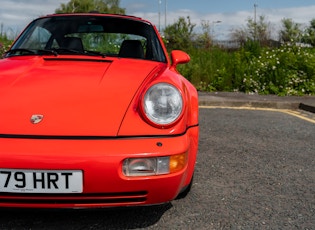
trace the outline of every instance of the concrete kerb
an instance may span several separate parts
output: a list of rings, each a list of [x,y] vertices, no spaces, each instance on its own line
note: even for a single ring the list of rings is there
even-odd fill
[[[302,110],[310,112],[315,113],[315,97],[294,97],[296,96],[290,97],[279,97],[272,95],[252,95],[236,92],[238,93],[230,92],[232,93],[226,92],[211,93],[203,92],[199,92],[199,106],[232,107],[241,107],[264,108],[280,109],[295,110]]]
[[[200,100],[199,103],[200,106],[213,106],[232,107],[247,107],[266,108],[283,109],[296,110],[300,108],[300,103],[280,102],[266,102],[252,101],[248,102],[244,101],[228,101],[224,102],[220,101],[221,102],[215,101],[206,101]]]

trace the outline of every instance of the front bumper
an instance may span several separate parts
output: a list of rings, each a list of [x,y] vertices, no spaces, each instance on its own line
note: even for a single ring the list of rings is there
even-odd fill
[[[88,139],[43,139],[21,138],[0,138],[0,169],[43,170],[83,170],[83,193],[73,194],[9,193],[0,192],[0,207],[68,208],[128,206],[145,205],[164,203],[174,199],[183,188],[188,185],[192,177],[197,154],[198,140],[198,127],[191,127],[184,135],[171,137],[147,137]],[[186,167],[179,172],[165,175],[138,177],[126,177],[122,172],[122,164],[125,158],[143,157],[170,156],[187,152],[188,159]]]

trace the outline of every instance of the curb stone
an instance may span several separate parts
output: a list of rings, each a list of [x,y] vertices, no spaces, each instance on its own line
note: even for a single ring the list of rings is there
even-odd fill
[[[299,110],[303,110],[308,112],[315,113],[315,96],[307,96],[301,97],[293,96],[281,97],[273,95],[260,95],[254,94],[254,95],[236,92],[217,92],[213,93],[203,92],[198,92],[199,96],[199,106],[211,106],[234,107],[246,107],[269,108],[278,109]]]

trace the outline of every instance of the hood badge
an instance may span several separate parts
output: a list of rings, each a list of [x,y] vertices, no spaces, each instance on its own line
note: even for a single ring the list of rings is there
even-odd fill
[[[36,124],[40,123],[43,119],[44,116],[40,114],[34,114],[33,116],[32,114],[30,121],[32,124]]]

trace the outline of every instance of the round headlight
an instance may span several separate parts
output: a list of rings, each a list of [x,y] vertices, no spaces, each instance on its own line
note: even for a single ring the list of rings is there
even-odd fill
[[[143,104],[143,110],[147,118],[152,122],[159,125],[167,125],[171,124],[177,120],[180,116],[182,112],[183,106],[183,100],[180,92],[177,88],[170,84],[166,83],[159,83],[155,85],[148,89],[144,97]]]

